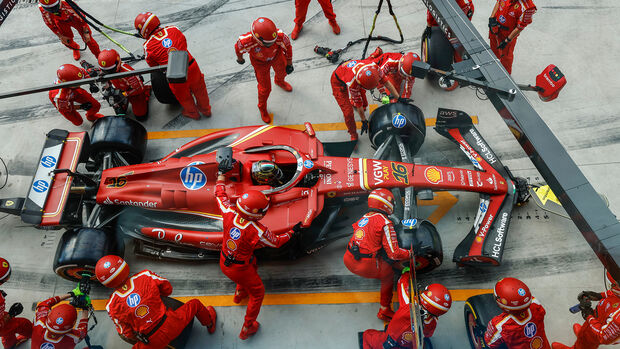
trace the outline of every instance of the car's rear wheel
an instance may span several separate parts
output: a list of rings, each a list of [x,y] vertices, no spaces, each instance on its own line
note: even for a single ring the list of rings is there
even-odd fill
[[[58,245],[54,259],[53,266],[54,272],[63,278],[72,281],[78,281],[82,278],[82,274],[86,272],[93,275],[92,279],[94,280],[94,269],[97,262],[101,257],[112,254],[117,255],[122,257],[124,253],[124,244],[121,238],[117,237],[116,234],[101,229],[81,227],[67,230],[62,236]]]
[[[443,260],[442,242],[439,233],[433,224],[428,221],[423,221],[414,229],[407,228],[400,224],[395,227],[398,239],[400,245],[406,248],[412,245],[414,246],[415,254],[416,272],[420,274],[429,272],[440,266]]]
[[[151,83],[153,92],[156,98],[160,103],[165,104],[179,104],[175,96],[170,89],[169,84],[164,73],[162,72],[151,72]]]
[[[454,49],[439,27],[433,27],[430,38],[427,37],[423,38],[421,46],[422,58],[423,61],[430,64],[434,68],[446,71],[451,70],[454,54]],[[446,79],[448,80],[442,81],[431,74],[428,76],[445,90],[450,91],[456,88],[458,84],[452,80]]]
[[[464,308],[464,318],[467,332],[471,347],[474,349],[479,349],[488,348],[484,340],[484,333],[488,323],[494,317],[502,312],[496,303],[493,294],[484,294],[471,297],[466,301]]]
[[[390,103],[377,108],[370,116],[369,127],[369,135],[372,146],[376,149],[382,145],[388,138],[392,134],[398,134],[401,138],[405,145],[407,145],[410,151],[410,156],[415,155],[422,145],[424,141],[426,133],[426,128],[424,116],[420,108],[412,104],[398,103]]]
[[[103,156],[107,153],[115,152],[119,154],[130,164],[136,164],[142,161],[146,151],[147,139],[147,132],[143,125],[132,119],[122,116],[107,116],[97,120],[93,125],[90,135],[90,143],[89,150],[91,158],[99,164],[102,160]]]

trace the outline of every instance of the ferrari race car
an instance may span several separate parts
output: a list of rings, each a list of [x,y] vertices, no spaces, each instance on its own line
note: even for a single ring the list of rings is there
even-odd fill
[[[142,163],[146,147],[146,130],[137,121],[121,116],[109,116],[96,121],[90,133],[53,130],[48,134],[27,198],[0,199],[0,210],[20,215],[23,221],[44,229],[66,228],[55,255],[54,271],[62,277],[77,281],[85,270],[92,270],[100,257],[109,254],[124,255],[124,236],[135,238],[136,253],[155,257],[189,260],[217,259],[223,242],[221,217],[213,195],[218,169],[217,150],[229,147],[237,164],[228,175],[226,190],[232,201],[248,189],[260,190],[271,197],[271,207],[262,222],[276,234],[287,231],[302,221],[303,232],[281,249],[262,249],[260,258],[293,258],[312,253],[334,240],[350,234],[331,232],[352,222],[346,215],[346,207],[366,204],[367,193],[374,188],[390,188],[398,202],[393,217],[401,244],[415,247],[418,272],[430,271],[442,263],[443,255],[439,233],[430,222],[417,219],[416,200],[438,190],[480,192],[480,202],[473,227],[456,249],[453,259],[459,264],[498,265],[501,260],[513,206],[518,202],[522,191],[522,180],[513,178],[478,132],[467,114],[458,110],[439,109],[436,131],[456,143],[471,161],[475,170],[431,165],[413,164],[412,157],[424,142],[426,127],[421,110],[413,104],[394,103],[381,106],[371,115],[369,136],[376,151],[374,158],[351,158],[355,142],[321,143],[309,122],[303,131],[269,125],[232,128],[195,139],[156,161]],[[282,185],[274,187],[253,182],[250,170],[253,163],[260,160],[271,160],[281,168],[285,178]]]

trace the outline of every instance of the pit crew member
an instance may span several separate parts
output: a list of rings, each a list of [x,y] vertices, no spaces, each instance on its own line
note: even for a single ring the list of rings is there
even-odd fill
[[[62,88],[49,91],[49,99],[59,112],[68,120],[76,126],[80,126],[83,122],[82,117],[78,111],[80,109],[86,111],[86,120],[93,122],[104,115],[98,113],[100,109],[100,104],[90,93],[79,87],[70,87],[68,88]],[[60,83],[78,80],[85,77],[86,73],[83,69],[71,64],[63,64],[57,71],[57,78],[56,83]]]
[[[96,264],[95,273],[101,284],[114,290],[106,305],[107,312],[114,323],[120,336],[134,343],[133,348],[164,348],[172,341],[177,338],[195,316],[211,335],[216,330],[216,313],[213,307],[209,306],[205,307],[198,299],[193,299],[175,310],[167,309],[161,298],[169,296],[173,289],[169,281],[148,270],[144,270],[130,277],[130,267],[121,257],[110,255],[101,258]]]
[[[142,12],[135,18],[134,25],[140,36],[147,40],[144,44],[145,58],[148,65],[153,66],[166,65],[168,62],[168,56],[169,52],[177,50],[182,51],[187,51],[189,58],[186,83],[169,83],[170,89],[181,105],[182,109],[182,115],[196,120],[200,119],[200,112],[206,117],[211,117],[211,108],[207,90],[203,75],[195,59],[187,49],[187,44],[186,39],[182,32],[175,26],[160,27],[160,21],[158,17],[150,12]]]
[[[296,224],[290,231],[280,235],[276,235],[258,221],[265,215],[269,207],[269,198],[259,191],[251,190],[245,192],[232,205],[226,192],[225,173],[233,169],[230,160],[220,162],[218,176],[216,184],[216,199],[222,214],[224,231],[222,249],[220,257],[220,266],[223,273],[237,285],[233,299],[234,303],[240,303],[244,298],[249,297],[244,323],[239,338],[245,340],[258,331],[260,325],[257,319],[264,296],[265,289],[261,279],[257,272],[257,261],[253,254],[255,249],[263,247],[270,247],[277,248],[289,241],[294,234],[300,231],[301,223]]]
[[[394,283],[394,271],[392,265],[395,261],[407,260],[410,256],[410,251],[399,247],[394,227],[388,216],[393,213],[394,197],[390,190],[381,188],[373,190],[368,197],[369,212],[365,214],[362,218],[352,225],[354,233],[349,242],[343,259],[346,267],[354,274],[367,278],[381,279],[380,307],[377,317],[382,320],[389,321],[394,315],[391,305]]]
[[[258,84],[258,108],[260,112],[262,120],[266,123],[271,123],[271,118],[267,110],[267,100],[271,91],[271,85],[270,70],[272,67],[275,73],[274,82],[279,87],[288,92],[292,92],[292,86],[284,80],[287,75],[292,73],[294,69],[292,62],[293,51],[290,42],[289,37],[276,27],[273,21],[268,18],[260,17],[252,23],[251,31],[240,36],[235,45],[235,49],[238,64],[244,64],[245,60],[243,54],[248,53],[253,67]]]
[[[410,98],[415,78],[412,74],[413,71],[412,66],[413,62],[422,60],[417,54],[412,52],[408,52],[404,54],[396,52],[390,52],[384,53],[380,47],[377,47],[375,51],[369,56],[379,67],[390,83],[399,91],[402,98]],[[384,86],[380,86],[378,90],[382,93],[387,93]]]
[[[34,326],[31,343],[31,348],[38,348],[73,349],[80,341],[86,337],[88,329],[88,310],[83,309],[78,313],[75,307],[69,304],[58,304],[58,303],[71,297],[71,293],[64,295],[50,298],[38,304],[36,309]],[[79,322],[76,329],[75,325],[78,320],[79,315]]]
[[[94,56],[96,57],[100,54],[100,49],[98,44],[92,36],[92,32],[88,24],[77,14],[75,10],[64,1],[60,0],[39,0],[39,8],[45,24],[54,32],[65,46],[73,50],[73,57],[76,61],[80,59],[80,46],[73,39],[74,35],[71,28],[75,28]]]
[[[110,81],[114,87],[122,91],[126,96],[129,102],[132,106],[132,110],[136,118],[141,121],[145,120],[148,114],[148,103],[151,90],[151,86],[145,86],[139,76],[132,76],[124,78],[116,79]],[[102,50],[98,57],[98,64],[100,69],[106,74],[133,71],[134,69],[126,63],[122,62],[120,56],[116,50]]]
[[[362,122],[361,134],[368,131],[368,124],[365,114],[365,110],[368,105],[366,97],[366,91],[373,89],[381,85],[385,86],[390,93],[395,98],[401,97],[396,89],[377,65],[371,59],[366,60],[352,60],[341,63],[334,71],[331,77],[332,92],[335,99],[343,113],[344,120],[352,140],[358,140],[356,123],[353,110],[355,109]]]
[[[611,289],[605,292],[600,293],[592,291],[585,291],[581,292],[578,298],[581,304],[586,301],[587,305],[581,307],[583,319],[586,321],[581,325],[575,323],[573,326],[573,331],[577,337],[577,339],[573,346],[569,347],[557,342],[552,343],[552,349],[564,349],[568,348],[581,349],[595,349],[604,344],[616,344],[620,342],[620,285],[611,275],[607,270],[606,273],[606,279],[611,285]],[[591,307],[591,301],[599,301],[594,310]]]
[[[291,34],[291,39],[296,40],[303,27],[303,24],[305,20],[310,0],[295,0],[295,26]],[[336,15],[333,10],[331,0],[318,0],[319,3],[323,11],[325,16],[328,20],[334,34],[338,35],[340,32],[340,28],[336,20]]]
[[[511,349],[527,349],[534,348],[547,349],[551,348],[546,336],[544,322],[545,310],[542,306],[532,295],[527,285],[516,278],[507,277],[498,281],[493,289],[496,302],[503,312],[492,319],[488,324],[484,339],[490,349],[502,348],[502,344]]]
[[[493,10],[489,19],[489,34],[490,46],[493,51],[509,74],[511,74],[513,61],[513,54],[517,39],[521,32],[532,22],[532,18],[537,9],[532,0],[497,0]]]
[[[402,274],[398,281],[397,290],[399,298],[399,309],[395,312],[394,316],[384,331],[379,331],[371,329],[365,331],[363,335],[363,349],[370,349],[397,348],[412,348],[414,335],[411,330],[410,301],[410,289],[409,282],[410,278],[409,267],[403,269]],[[452,298],[450,292],[445,286],[436,283],[428,285],[420,295],[419,302],[421,306],[423,323],[423,334],[425,338],[431,338],[436,328],[438,317],[446,313],[451,308]]]
[[[0,290],[0,336],[4,349],[13,348],[26,341],[31,337],[33,326],[32,322],[26,318],[16,317],[23,309],[22,303],[14,303],[7,312],[5,299],[6,295],[5,291]],[[0,256],[0,286],[10,279],[11,272],[11,267],[8,261]]]

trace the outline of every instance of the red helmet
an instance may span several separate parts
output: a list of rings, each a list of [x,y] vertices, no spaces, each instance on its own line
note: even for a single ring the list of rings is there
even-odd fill
[[[0,285],[1,285],[9,279],[11,274],[11,268],[9,262],[5,259],[1,257],[0,258]]]
[[[380,79],[380,75],[379,68],[374,62],[366,64],[359,68],[356,74],[355,79],[364,89],[368,90],[373,89],[378,86]]]
[[[249,220],[259,220],[263,218],[267,211],[269,207],[270,199],[266,195],[259,191],[253,190],[248,190],[239,197],[236,202],[236,206],[240,214],[245,218]]]
[[[77,80],[84,78],[86,74],[84,70],[74,65],[70,64],[62,64],[57,71],[57,76],[60,83],[65,82]]]
[[[120,68],[121,61],[119,53],[116,50],[110,49],[108,50],[102,50],[98,57],[98,63],[99,67],[107,73],[114,72],[118,71],[119,66]]]
[[[522,311],[530,306],[532,299],[531,293],[527,285],[521,281],[515,278],[508,277],[502,279],[496,283],[494,290],[495,299],[499,307],[506,311],[511,312]]]
[[[420,301],[425,310],[435,316],[440,316],[446,313],[450,308],[452,303],[452,299],[449,290],[444,286],[438,283],[434,283],[427,286],[424,291],[420,295]]]
[[[49,12],[55,13],[59,11],[61,3],[61,0],[39,0],[39,3],[41,7],[45,10]]]
[[[606,280],[609,284],[610,282],[610,287],[613,293],[619,296],[620,296],[620,286],[607,270],[606,271]],[[2,269],[0,267],[0,275]],[[1,280],[0,278],[0,282],[1,284]]]
[[[404,77],[411,77],[413,72],[412,65],[414,61],[421,61],[420,57],[416,54],[412,52],[407,52],[409,53],[404,54],[399,61],[399,73]]]
[[[51,310],[47,317],[45,324],[48,330],[55,334],[63,334],[67,333],[72,330],[76,322],[77,318],[77,313],[76,309],[72,306],[68,304],[60,304],[51,309]]]
[[[376,210],[383,212],[387,214],[392,214],[394,206],[394,196],[392,192],[388,189],[380,188],[381,189],[376,189],[371,192],[368,197],[368,208]]]
[[[114,255],[108,255],[99,259],[95,267],[95,273],[97,278],[100,282],[103,285],[110,288],[117,288],[124,284],[128,277],[130,269],[128,265],[121,257]]]
[[[137,30],[140,36],[146,39],[150,37],[150,35],[161,25],[159,18],[151,12],[143,12],[138,15],[135,19],[134,24],[135,29]]]
[[[255,39],[259,41],[262,45],[268,47],[275,43],[278,35],[278,30],[275,24],[269,19],[265,17],[258,17],[252,24],[251,32]]]

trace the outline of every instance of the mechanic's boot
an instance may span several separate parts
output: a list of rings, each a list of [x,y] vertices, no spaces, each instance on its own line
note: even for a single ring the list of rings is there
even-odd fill
[[[296,24],[290,36],[292,40],[296,40],[298,37],[303,27],[303,25],[298,25]]]
[[[373,59],[377,58],[383,54],[381,47],[377,47],[374,52],[369,55],[368,58],[373,58]]]
[[[377,317],[381,320],[385,321],[389,321],[393,318],[394,314],[394,310],[393,312],[389,307],[380,307],[380,309],[378,313],[377,312]]]
[[[575,335],[578,336],[578,334],[580,331],[582,326],[580,324],[576,323],[574,324],[573,324],[572,328]]]
[[[80,58],[81,57],[80,52],[79,50],[73,50],[73,56],[74,60],[78,61]]]
[[[245,340],[256,333],[258,330],[260,325],[258,321],[254,321],[248,326],[244,324],[244,325],[239,336],[240,339]]]
[[[573,349],[573,347],[571,345],[570,347],[558,342],[553,342],[552,345],[552,349]]]
[[[284,81],[274,81],[275,84],[287,92],[291,92],[293,89],[291,85],[287,82],[283,80]]]
[[[217,315],[215,309],[211,306],[207,306],[206,308],[209,313],[210,316],[212,321],[210,325],[207,326],[207,327],[209,334],[213,334],[215,332],[216,328]]]
[[[339,35],[341,30],[338,24],[335,20],[330,20],[329,23],[332,28],[333,33],[337,35]]]
[[[261,107],[260,105],[258,106],[261,116],[262,120],[267,124],[270,124],[271,122],[271,117],[268,112],[265,105],[265,107]]]
[[[204,117],[209,118],[212,116],[211,108],[209,107],[208,109],[203,111],[202,109],[200,112]]]
[[[236,289],[233,299],[233,301],[235,304],[239,304],[242,300],[248,297],[247,291],[243,290]]]

